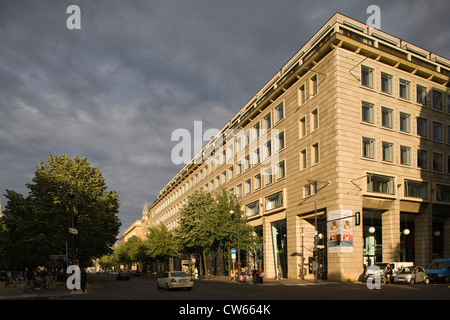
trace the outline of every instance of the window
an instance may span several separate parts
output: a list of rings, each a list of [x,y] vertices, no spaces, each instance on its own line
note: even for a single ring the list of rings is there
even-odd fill
[[[259,164],[261,159],[260,158],[260,149],[258,148],[253,151],[253,163],[254,165]]]
[[[319,162],[319,146],[317,142],[316,144],[312,145],[313,162],[315,164]]]
[[[416,102],[420,104],[425,105],[427,104],[427,98],[426,87],[425,87],[418,85],[417,84],[416,95]]]
[[[417,153],[417,164],[418,168],[423,169],[428,169],[428,151],[422,150],[418,150]]]
[[[230,143],[230,141],[226,144],[228,144],[227,149],[227,160],[232,158],[234,155],[234,146],[232,140]]]
[[[225,184],[227,181],[227,171],[223,171],[222,176],[222,184]]]
[[[276,107],[275,108],[275,123],[277,123],[283,119],[284,119],[284,106],[283,102]]]
[[[410,132],[410,115],[402,112],[400,112],[400,131],[408,133]]]
[[[417,135],[421,136],[422,137],[427,137],[427,119],[422,118],[418,117],[417,118]]]
[[[373,69],[369,68],[365,66],[361,66],[361,84],[364,86],[371,88],[373,88]]]
[[[404,193],[405,197],[413,197],[425,199],[428,199],[428,183],[426,182],[415,181],[411,180],[406,180],[405,178],[405,182],[404,187],[405,185]]]
[[[411,148],[406,146],[400,146],[400,163],[403,165],[407,165],[407,166],[411,165]]]
[[[409,100],[410,98],[410,82],[403,79],[400,79],[399,84],[399,94],[400,98],[407,99]]]
[[[244,138],[243,136],[244,142],[244,147],[246,147],[250,142],[250,130],[248,130],[244,132]]]
[[[383,127],[392,129],[393,127],[393,111],[390,109],[383,107],[382,108],[382,125]]]
[[[264,132],[265,132],[271,128],[271,115],[270,113],[266,115],[263,119],[263,128]]]
[[[242,163],[240,159],[236,164],[237,169],[236,171],[236,175],[238,175],[242,173]]]
[[[385,93],[392,94],[392,76],[388,74],[382,73],[381,74],[381,91]]]
[[[394,178],[392,177],[374,174],[368,174],[367,177],[367,191],[369,192],[373,192],[393,195],[394,194]]]
[[[306,136],[306,118],[304,117],[302,118],[301,118],[299,122],[300,130],[300,137],[302,137]]]
[[[432,162],[433,167],[433,171],[442,172],[443,172],[443,155],[438,153],[433,153],[433,164]]]
[[[276,167],[276,174],[277,180],[281,179],[285,177],[285,161],[282,161],[278,163]]]
[[[441,201],[450,202],[450,186],[444,185],[436,184],[436,197],[438,201]]]
[[[433,140],[438,141],[443,141],[443,126],[441,123],[435,122],[433,120]]]
[[[241,198],[243,194],[242,191],[242,184],[238,184],[237,187],[237,195],[235,195],[239,198]]]
[[[258,174],[254,176],[254,186],[255,190],[256,190],[260,189],[262,185],[261,184],[261,174]]]
[[[375,144],[374,139],[362,137],[362,155],[365,159],[366,158],[374,159],[375,155]]]
[[[275,144],[274,148],[275,148],[274,152],[276,153],[283,149],[285,145],[284,144],[284,131],[281,132],[275,136]]]
[[[304,105],[304,104],[306,101],[306,94],[305,85],[303,85],[299,88],[300,94],[300,106]]]
[[[318,92],[317,75],[315,75],[310,79],[311,91],[311,95],[314,96],[318,93]]]
[[[247,194],[251,193],[252,189],[251,188],[251,179],[247,179],[245,182],[245,190],[246,194]]]
[[[270,167],[264,170],[265,180],[265,185],[271,184],[273,181],[272,172],[272,168]]]
[[[311,186],[312,185],[308,184],[304,186],[303,189],[303,194],[304,198],[309,197],[312,195],[311,192]]]
[[[232,166],[228,169],[229,175],[229,180],[232,180],[234,177],[234,167]]]
[[[258,200],[246,205],[245,208],[245,212],[248,218],[249,217],[259,214],[259,200]]]
[[[260,124],[258,121],[253,127],[253,132],[254,132],[253,136],[253,140],[255,140],[259,137],[260,133]]]
[[[305,149],[300,152],[300,163],[301,169],[303,169],[307,168],[307,153],[306,149]]]
[[[444,99],[443,94],[442,92],[436,90],[432,90],[433,103],[432,106],[435,109],[441,111],[443,110],[444,103]]]
[[[251,165],[250,167],[250,155],[246,155],[248,156],[245,156],[244,165],[244,167],[245,165],[244,170],[246,170],[250,169]]]
[[[269,196],[265,198],[265,210],[267,211],[278,208],[283,206],[283,192],[281,191],[277,193]]]
[[[236,139],[236,153],[240,153],[238,152],[242,151],[242,144],[241,140],[242,141],[241,137],[240,137]]]
[[[363,102],[362,105],[362,121],[365,122],[373,124],[374,122],[374,108],[373,104],[367,103],[368,102]]]
[[[265,158],[267,158],[271,156],[272,154],[271,140],[267,141],[264,145]]]
[[[319,125],[318,114],[318,110],[316,109],[312,111],[311,112],[311,127],[312,125],[311,131],[317,130]]]
[[[393,144],[388,142],[383,141],[382,144],[382,160],[388,162],[393,162]]]

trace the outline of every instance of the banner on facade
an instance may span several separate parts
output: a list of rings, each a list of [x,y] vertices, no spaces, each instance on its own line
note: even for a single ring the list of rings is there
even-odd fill
[[[327,227],[328,239],[328,249],[329,253],[346,252],[353,252],[353,235],[352,210],[335,210],[328,213]]]

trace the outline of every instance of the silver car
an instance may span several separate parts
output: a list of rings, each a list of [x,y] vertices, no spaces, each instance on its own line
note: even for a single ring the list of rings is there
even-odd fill
[[[394,281],[397,283],[407,283],[411,285],[415,284],[416,283],[422,283],[429,284],[430,280],[428,274],[427,274],[425,269],[421,266],[416,266],[418,267],[405,267],[397,272],[396,277],[395,275]]]
[[[193,288],[193,281],[192,277],[191,277],[184,272],[180,271],[170,271],[163,273],[163,276],[157,279],[157,287],[158,289],[162,288],[166,288],[168,290],[176,288],[186,288],[189,290]]]

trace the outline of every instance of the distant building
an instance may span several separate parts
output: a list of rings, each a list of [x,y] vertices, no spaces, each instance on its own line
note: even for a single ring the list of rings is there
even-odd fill
[[[364,267],[378,261],[411,261],[426,266],[433,257],[450,257],[450,60],[340,14],[336,13],[310,39],[222,129],[219,137],[211,140],[160,192],[159,196],[144,213],[139,228],[164,223],[170,230],[178,225],[179,213],[191,193],[200,189],[216,192],[219,186],[224,186],[241,201],[249,221],[263,240],[246,262],[264,266],[266,277],[275,277],[279,269],[287,278],[311,277],[313,256],[315,222],[317,218],[320,263],[326,267],[328,279],[344,281],[357,279],[364,273]],[[360,225],[355,225],[356,212],[360,213]],[[305,273],[300,269],[303,261]]]

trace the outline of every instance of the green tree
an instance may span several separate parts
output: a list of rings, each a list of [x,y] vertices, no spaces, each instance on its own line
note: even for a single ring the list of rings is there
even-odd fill
[[[173,231],[169,231],[165,225],[161,224],[158,226],[154,226],[149,228],[147,238],[145,242],[146,250],[146,254],[152,259],[163,262],[167,262],[167,259],[173,257],[177,257],[179,252]]]
[[[120,222],[117,216],[119,205],[118,194],[114,191],[108,191],[101,173],[97,168],[92,168],[86,158],[76,157],[72,160],[68,155],[56,156],[49,155],[48,164],[41,161],[36,169],[34,179],[27,186],[30,190],[28,198],[24,198],[11,191],[7,192],[8,203],[4,213],[10,217],[5,223],[6,237],[13,238],[14,224],[25,223],[22,232],[27,232],[26,238],[22,233],[18,234],[23,252],[17,260],[32,266],[50,264],[49,255],[64,254],[66,249],[66,240],[71,248],[72,236],[68,231],[68,227],[72,225],[72,211],[74,226],[79,232],[75,237],[75,246],[78,250],[78,257],[83,265],[89,264],[92,258],[108,253],[115,241],[119,232]],[[25,251],[33,251],[34,255],[26,256]],[[27,246],[22,246],[28,242]]]

